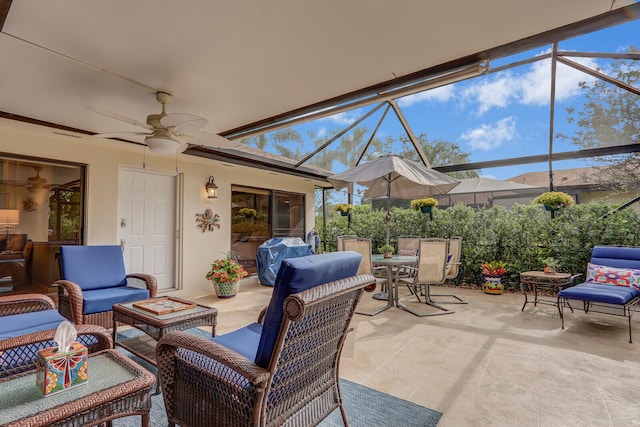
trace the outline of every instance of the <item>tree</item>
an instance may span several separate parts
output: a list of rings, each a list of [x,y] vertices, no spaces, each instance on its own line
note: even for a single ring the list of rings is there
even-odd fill
[[[640,139],[640,96],[602,80],[596,80],[592,82],[582,82],[578,85],[584,93],[585,102],[581,111],[571,107],[567,108],[567,122],[577,124],[578,129],[573,136],[558,134],[559,138],[569,139],[576,145],[585,149],[639,143]],[[640,188],[640,157],[637,152],[625,155],[606,156],[599,159],[601,165],[596,176],[598,186],[604,189],[616,191],[626,191]],[[634,61],[621,59],[611,63],[610,76],[629,85],[637,88],[640,80],[640,67]],[[640,53],[637,48],[630,48],[628,53]]]
[[[268,146],[272,146],[275,153],[294,159],[300,158],[295,156],[300,156],[300,152],[299,148],[290,148],[291,141],[299,146],[304,146],[304,140],[298,131],[292,128],[285,128],[266,134],[255,135],[241,140],[242,144],[251,145],[261,150],[267,151]]]
[[[436,140],[429,142],[426,134],[421,134],[416,137],[418,143],[432,167],[445,165],[470,163],[470,153],[466,153],[461,150],[459,145],[452,142],[441,140]],[[402,136],[397,140],[403,145],[403,151],[398,154],[415,161],[421,162],[418,154],[408,136]],[[478,177],[478,173],[474,169],[469,171],[462,171],[447,173],[451,176],[457,179],[473,178]]]

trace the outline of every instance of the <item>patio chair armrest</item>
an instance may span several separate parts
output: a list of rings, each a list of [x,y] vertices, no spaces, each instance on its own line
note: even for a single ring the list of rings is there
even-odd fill
[[[570,284],[574,285],[575,283],[576,285],[576,279],[584,275],[581,273],[576,273],[578,274],[573,274],[569,279]]]
[[[229,368],[229,370],[239,374],[248,380],[252,385],[262,387],[265,385],[270,375],[269,371],[260,367],[244,356],[214,341],[185,332],[172,332],[160,339],[156,347],[156,359],[163,390],[165,386],[164,381],[170,381],[170,378],[175,374],[174,369],[175,366],[172,361],[178,348],[189,350],[211,359]]]
[[[156,297],[158,285],[157,284],[157,280],[154,275],[139,273],[131,273],[126,276],[128,286],[131,286],[149,290],[149,294],[150,298]],[[141,287],[141,281],[143,285]]]
[[[55,309],[55,304],[51,298],[42,294],[35,294],[31,294],[11,295],[0,297],[0,317],[5,316],[31,312]]]
[[[265,306],[260,312],[258,316],[257,323],[262,324],[263,324],[264,318],[265,318],[268,307],[269,306]]]
[[[64,315],[61,309],[63,304],[61,300],[66,299],[69,301],[71,319],[68,319],[78,324],[83,324],[83,304],[84,302],[82,289],[79,285],[71,281],[65,280],[58,280],[52,284],[58,287],[58,291],[59,311]]]

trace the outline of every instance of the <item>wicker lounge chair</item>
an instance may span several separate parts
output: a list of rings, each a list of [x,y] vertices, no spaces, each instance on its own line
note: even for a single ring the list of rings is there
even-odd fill
[[[60,247],[59,262],[61,279],[53,283],[58,286],[59,309],[61,314],[76,324],[95,324],[108,329],[112,327],[113,317],[111,307],[115,304],[156,297],[157,281],[152,275],[144,274],[126,274],[121,246],[64,246]]]
[[[344,424],[348,425],[338,383],[339,360],[345,337],[356,306],[365,288],[373,291],[374,278],[368,275],[354,276],[362,258],[354,252],[334,252],[284,260],[277,277],[272,298],[262,324],[255,323],[239,330],[209,340],[184,332],[173,332],[161,339],[156,348],[159,378],[170,425],[199,426],[309,426],[317,424],[334,410],[340,408]]]
[[[34,369],[37,351],[44,348],[56,346],[53,340],[56,329],[60,322],[67,320],[58,313],[52,300],[45,295],[37,294],[25,294],[0,297],[0,378],[11,376],[18,373]],[[77,341],[86,346],[90,353],[105,349],[113,348],[111,334],[104,328],[94,325],[76,325],[78,336]]]

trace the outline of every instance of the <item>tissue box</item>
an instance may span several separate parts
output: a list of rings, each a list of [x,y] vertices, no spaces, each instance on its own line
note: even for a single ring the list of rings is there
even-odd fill
[[[87,348],[78,342],[74,342],[68,351],[64,353],[57,352],[57,347],[46,348],[38,351],[36,361],[37,372],[36,377],[37,386],[44,395],[48,395],[68,389],[86,383],[88,376],[88,353]]]

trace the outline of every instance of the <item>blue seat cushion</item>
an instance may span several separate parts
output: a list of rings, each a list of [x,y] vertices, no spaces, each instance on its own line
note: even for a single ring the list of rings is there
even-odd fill
[[[283,319],[283,302],[289,295],[303,291],[325,283],[356,275],[362,258],[361,254],[351,251],[340,251],[336,252],[287,259],[283,260],[275,281],[273,293],[264,318],[263,329],[257,351],[255,361],[257,365],[268,369],[270,360]]]
[[[246,357],[250,360],[255,360],[257,350],[263,328],[261,324],[257,323],[253,323],[249,325],[229,333],[214,337],[212,340]]]
[[[116,245],[109,246],[61,246],[59,257],[61,279],[72,281],[80,286],[83,291],[96,289],[100,289],[126,285],[126,274],[123,255],[121,246]]]
[[[0,317],[0,340],[12,338],[19,336],[50,329],[55,329],[62,321],[67,320],[55,309],[43,310]]]
[[[594,283],[583,283],[576,286],[564,289],[558,293],[560,297],[579,300],[620,305],[624,305],[636,297],[640,297],[640,292],[632,287],[603,285]]]
[[[122,303],[146,299],[149,299],[149,290],[127,286],[120,286],[108,288],[83,291],[83,298],[84,302],[83,309],[83,315],[111,311],[114,304]]]

